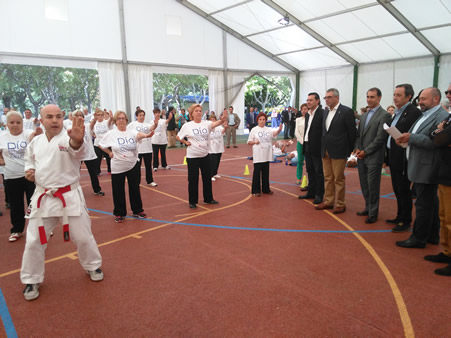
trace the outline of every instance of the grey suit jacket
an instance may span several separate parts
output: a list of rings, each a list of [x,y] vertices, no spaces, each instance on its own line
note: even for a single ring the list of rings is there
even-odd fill
[[[435,158],[438,154],[437,150],[434,146],[431,134],[436,128],[439,123],[440,123],[448,117],[449,113],[441,107],[426,119],[419,127],[415,133],[409,137],[408,177],[411,182],[427,184],[437,184],[438,182],[435,174],[434,167]],[[421,116],[412,126],[409,132],[412,133],[412,131],[421,118]]]
[[[368,112],[363,115],[360,121],[357,133],[357,138],[355,144],[355,149],[365,150],[365,156],[363,160],[366,164],[382,164],[384,161],[385,149],[387,141],[388,135],[383,127],[384,123],[390,125],[391,121],[391,117],[389,113],[380,106],[379,107],[368,122],[368,126],[365,128],[366,121],[368,116]]]

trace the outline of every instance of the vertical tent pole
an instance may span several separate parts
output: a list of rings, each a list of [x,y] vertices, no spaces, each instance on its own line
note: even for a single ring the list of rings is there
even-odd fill
[[[353,80],[353,87],[352,104],[352,108],[355,112],[357,108],[357,98],[358,80],[358,69],[359,69],[358,65],[354,65]]]
[[[296,76],[295,91],[295,105],[296,109],[299,109],[300,105],[300,99],[299,101],[300,91],[300,71],[296,72]]]
[[[130,100],[129,82],[128,71],[128,61],[127,56],[126,39],[125,30],[124,9],[124,5],[123,0],[118,0],[119,10],[120,25],[121,41],[122,61],[122,65],[124,77],[124,83],[126,108],[126,114],[131,122],[132,109],[131,111]]]
[[[433,82],[433,87],[438,87],[438,80],[440,68],[440,55],[436,55],[438,56],[434,56],[434,65]]]

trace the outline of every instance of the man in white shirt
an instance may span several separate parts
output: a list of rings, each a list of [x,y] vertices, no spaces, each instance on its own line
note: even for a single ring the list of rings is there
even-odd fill
[[[234,148],[238,148],[236,145],[236,131],[238,128],[240,124],[240,119],[237,114],[233,112],[235,107],[231,106],[229,108],[228,120],[228,124],[226,128],[227,142],[226,147],[230,149],[230,139],[232,136],[232,143]]]

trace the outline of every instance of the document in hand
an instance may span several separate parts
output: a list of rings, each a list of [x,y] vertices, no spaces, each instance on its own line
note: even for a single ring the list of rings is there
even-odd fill
[[[401,136],[401,132],[395,127],[394,126],[390,127],[385,123],[384,123],[383,127],[386,132],[394,139],[396,140]],[[404,148],[407,148],[408,144],[407,143],[403,143],[400,145]]]

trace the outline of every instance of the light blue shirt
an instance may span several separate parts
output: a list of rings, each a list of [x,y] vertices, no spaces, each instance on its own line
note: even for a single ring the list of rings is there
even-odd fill
[[[373,116],[375,112],[376,110],[377,112],[377,108],[378,110],[380,106],[376,106],[378,107],[373,108],[368,111],[367,116],[365,123],[365,130],[366,128],[367,127],[369,122]]]
[[[235,125],[235,116],[233,114],[229,113],[228,118],[228,125],[232,126]]]
[[[406,104],[399,109],[395,109],[395,115],[390,126],[396,126],[397,123],[400,118],[400,117],[405,109],[410,103],[411,102],[407,102]],[[390,134],[387,141],[387,148],[390,149],[391,138]]]

